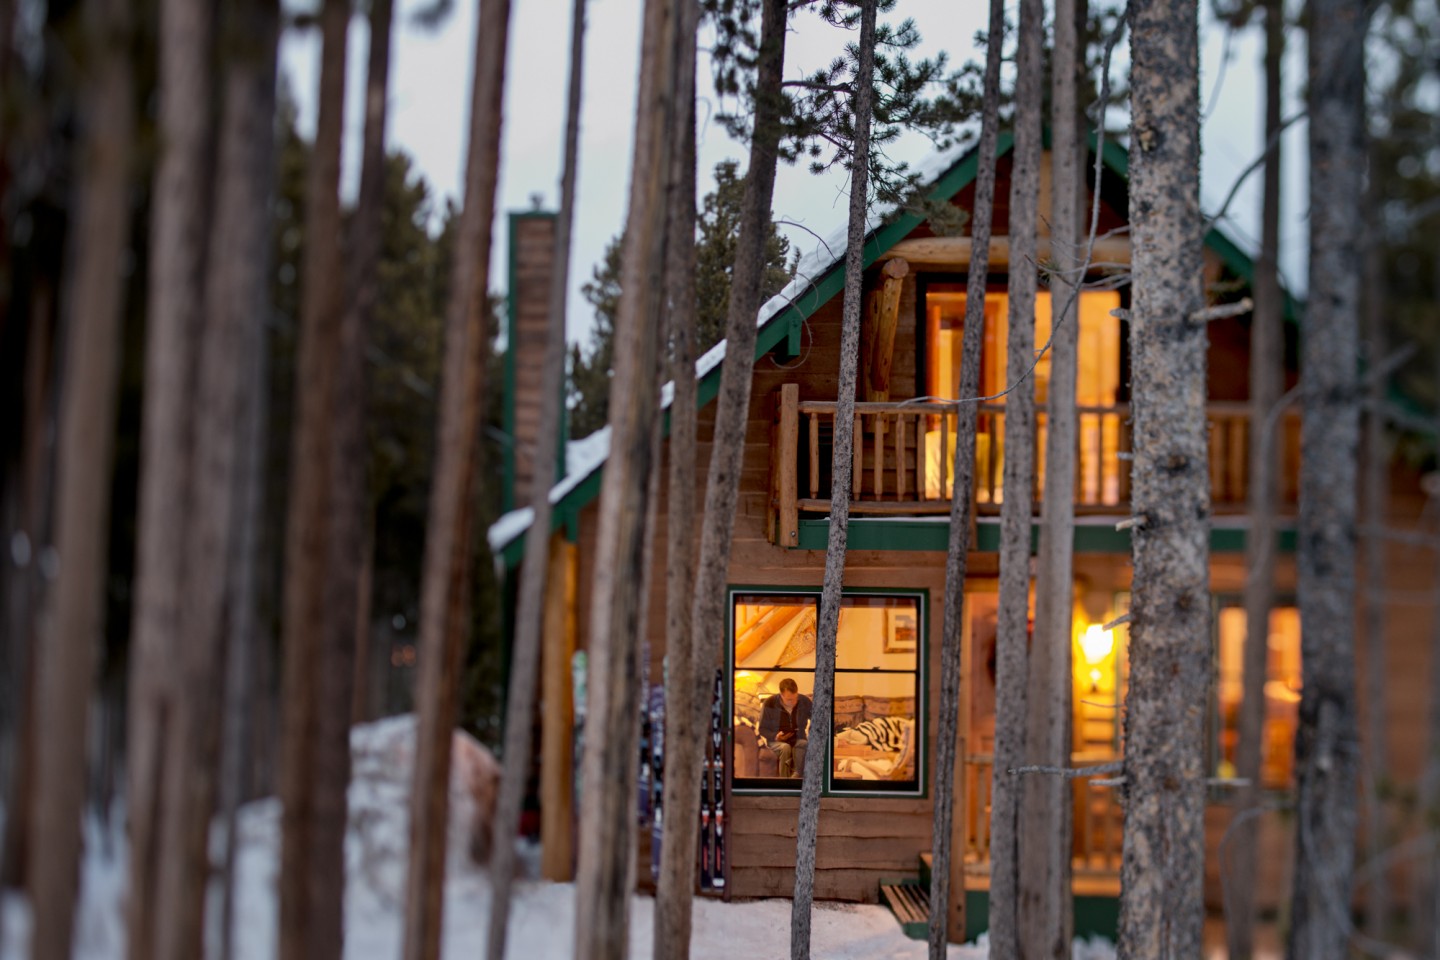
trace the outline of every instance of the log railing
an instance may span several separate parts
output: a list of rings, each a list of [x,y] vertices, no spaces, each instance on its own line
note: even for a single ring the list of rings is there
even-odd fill
[[[959,403],[903,401],[855,403],[855,456],[850,480],[851,514],[921,516],[948,514],[954,483],[953,459]],[[798,384],[785,384],[776,393],[773,402],[770,533],[774,542],[790,545],[798,543],[798,520],[802,514],[826,514],[830,508],[832,442],[836,402],[800,399]],[[1124,405],[1078,407],[1074,501],[1077,513],[1123,513],[1130,499],[1130,409]],[[1210,429],[1209,470],[1213,511],[1220,514],[1243,512],[1248,494],[1249,407],[1242,403],[1211,403],[1206,410]],[[977,514],[997,513],[1003,498],[1004,404],[978,405],[974,492]],[[1282,504],[1295,504],[1298,469],[1298,417],[1287,417],[1276,441],[1281,445]],[[1043,480],[1047,424],[1046,406],[1038,405],[1036,419],[1034,497],[1038,506]]]
[[[1122,813],[1113,787],[1092,785],[1093,777],[1075,777],[1072,782],[1074,811],[1072,850],[1072,869],[1076,877],[1119,875],[1122,851]],[[969,872],[988,876],[991,859],[990,830],[992,783],[994,761],[991,755],[972,755],[966,758],[965,863]],[[1113,756],[1077,754],[1072,759],[1072,765],[1081,766],[1113,760]]]

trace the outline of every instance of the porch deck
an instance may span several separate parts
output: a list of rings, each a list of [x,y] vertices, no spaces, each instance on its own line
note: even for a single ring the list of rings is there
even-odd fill
[[[855,405],[855,447],[850,510],[856,516],[932,516],[949,514],[954,485],[953,457],[960,403],[911,400],[896,402],[862,402]],[[800,517],[828,513],[835,400],[801,400],[799,384],[783,384],[772,396],[771,504],[766,530],[772,543],[797,546]],[[1076,445],[1075,513],[1082,515],[1124,515],[1130,499],[1130,407],[1126,404],[1103,407],[1080,406]],[[1209,467],[1212,512],[1218,515],[1242,515],[1247,509],[1249,490],[1248,445],[1252,427],[1248,404],[1213,402],[1206,408],[1210,426]],[[1004,404],[978,405],[974,493],[976,515],[998,514],[1003,500],[1003,464]],[[1299,415],[1292,413],[1279,423],[1276,439],[1283,457],[1280,513],[1294,512],[1298,500]],[[1047,404],[1036,407],[1034,503],[1038,512],[1043,494]]]

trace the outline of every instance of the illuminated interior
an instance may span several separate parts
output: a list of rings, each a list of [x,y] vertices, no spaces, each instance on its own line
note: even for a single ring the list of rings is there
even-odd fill
[[[832,790],[914,790],[918,787],[921,750],[918,710],[921,616],[916,597],[851,596],[843,599],[837,636],[833,733],[827,745]],[[793,744],[781,750],[782,680],[794,680],[797,694],[809,702],[813,695],[819,597],[812,595],[741,595],[733,598],[734,635],[732,688],[735,786],[799,790],[801,772]],[[819,738],[807,729],[803,736],[806,751]],[[793,723],[794,705],[784,713]]]
[[[1082,292],[1078,306],[1079,322],[1077,403],[1081,409],[1079,428],[1081,502],[1118,504],[1120,491],[1119,452],[1121,417],[1097,412],[1116,406],[1121,374],[1120,322],[1110,312],[1120,306],[1119,293],[1111,291]],[[963,283],[936,283],[927,287],[925,301],[926,343],[925,395],[950,400],[957,397],[966,299]],[[985,321],[980,378],[980,394],[987,397],[1002,394],[1006,385],[1006,346],[1008,334],[1008,295],[1001,290],[986,293],[984,311]],[[982,504],[1002,501],[1003,418],[982,414],[977,435],[977,462],[995,478],[993,484],[977,483],[977,498]],[[942,497],[942,451],[954,449],[954,434],[940,417],[933,418],[925,434],[926,497]],[[1037,349],[1049,339],[1051,327],[1051,301],[1049,291],[1037,292],[1035,341]],[[1036,403],[1047,403],[1050,378],[1049,352],[1038,361],[1033,375]],[[1045,415],[1037,416],[1037,450],[1044,451]],[[943,496],[950,496],[954,485],[947,465],[944,471]],[[1037,464],[1037,483],[1043,485],[1043,462]],[[1003,406],[1003,396],[988,402]],[[1084,469],[1088,461],[1096,469]]]
[[[1284,788],[1290,783],[1301,686],[1300,621],[1296,607],[1280,607],[1271,611],[1268,642],[1267,673],[1264,689],[1265,713],[1262,737],[1262,781],[1265,787]],[[1246,632],[1246,614],[1242,606],[1224,606],[1218,614],[1217,696],[1220,718],[1218,733],[1218,770],[1222,776],[1234,776],[1240,705],[1243,697],[1243,661]]]

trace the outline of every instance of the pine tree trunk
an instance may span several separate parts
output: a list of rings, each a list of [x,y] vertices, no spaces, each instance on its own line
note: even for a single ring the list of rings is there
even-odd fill
[[[769,226],[784,102],[782,88],[788,9],[787,0],[763,0],[755,85],[755,113],[725,329],[725,349],[710,448],[692,618],[695,663],[690,693],[669,712],[667,735],[678,740],[684,730],[697,738],[708,722],[715,672],[723,666],[726,635],[716,626],[729,622],[726,606],[731,545],[745,443],[764,266],[765,239]],[[665,815],[693,828],[700,820],[698,788],[686,802],[666,803]],[[666,751],[666,785],[692,775],[698,765],[688,768],[677,765],[683,757]],[[688,705],[689,715],[679,720],[680,703]]]
[[[189,529],[195,497],[195,426],[193,417],[199,368],[212,142],[211,104],[211,10],[207,5],[165,0],[160,6],[159,139],[163,146],[152,194],[150,272],[136,564],[136,593],[133,616],[127,790],[127,809],[130,821],[129,956],[158,958],[185,955],[189,904],[178,894],[184,833],[179,830],[188,808],[175,809],[191,757],[176,751],[195,719],[189,712],[195,702],[187,688],[194,663],[187,655],[185,630],[189,595]]]
[[[1021,956],[1021,806],[1026,784],[1010,770],[1025,764],[1032,659],[1028,627],[1035,426],[1033,366],[1036,288],[1035,257],[1041,146],[1041,46],[1043,38],[1043,11],[1039,0],[1022,0],[1020,10],[1015,129],[1009,220],[1011,247],[1007,357],[1007,385],[1011,391],[1005,398],[1003,491],[996,677],[996,728],[992,779],[990,933],[992,956],[1005,960]]]
[[[334,624],[336,649],[342,643],[337,631],[350,628],[352,653],[346,659],[353,664],[349,716],[352,723],[367,720],[371,709],[368,695],[372,673],[369,617],[374,547],[368,486],[364,481],[368,473],[363,415],[365,411],[365,349],[379,291],[377,267],[381,256],[386,157],[385,139],[394,0],[371,0],[365,90],[365,114],[359,194],[350,225],[348,274],[350,294],[342,334],[345,345],[341,391],[336,407],[336,429],[348,435],[338,450],[347,503],[336,505],[340,513],[333,551],[341,578],[337,603],[345,603],[347,595],[354,598],[345,608],[354,610],[353,616],[339,616]]]
[[[1310,283],[1301,365],[1304,382],[1298,546],[1298,586],[1302,631],[1302,693],[1296,742],[1297,799],[1294,885],[1289,955],[1321,960],[1345,956],[1356,825],[1357,735],[1354,668],[1356,492],[1359,433],[1356,358],[1358,354],[1360,265],[1353,251],[1361,236],[1365,153],[1363,44],[1366,30],[1366,7],[1357,0],[1316,0],[1309,7]]]
[[[1199,208],[1199,124],[1196,8],[1144,0],[1132,8],[1131,218],[1134,250],[1131,325],[1133,416],[1132,514],[1141,521],[1132,530],[1134,565],[1129,653],[1131,670],[1125,722],[1125,803],[1119,957],[1188,958],[1202,953],[1204,832],[1203,711],[1195,708],[1208,697],[1211,648],[1207,524],[1209,512],[1206,407],[1206,325],[1193,317],[1204,307],[1202,224]]]
[[[816,644],[813,701],[810,735],[817,748],[806,752],[797,828],[796,879],[792,907],[791,960],[809,960],[811,920],[821,790],[830,758],[825,745],[832,729],[835,658],[847,545],[851,479],[854,474],[854,432],[864,267],[863,250],[867,224],[871,124],[873,117],[877,0],[862,0],[857,71],[852,92],[853,140],[849,158],[850,188],[837,403],[834,416],[830,523]]]
[[[939,722],[936,733],[928,957],[932,960],[944,960],[948,942],[964,938],[963,848],[954,851],[954,802],[961,695],[965,586],[973,511],[977,409],[972,399],[978,396],[985,318],[984,309],[994,208],[996,142],[998,138],[999,78],[1004,32],[1004,0],[991,0],[983,91],[983,111],[974,209],[971,222],[972,252],[968,278],[958,394],[954,480],[947,544],[944,612],[942,638]],[[952,879],[959,876],[961,889],[951,890]],[[960,909],[952,911],[952,897]]]
[[[7,813],[0,859],[0,888],[22,889],[28,886],[34,799],[35,762],[39,737],[35,716],[37,691],[36,634],[41,593],[40,551],[50,536],[53,465],[48,437],[53,428],[50,397],[53,390],[54,317],[47,283],[39,291],[32,291],[25,351],[23,401],[25,411],[17,467],[14,478],[13,527],[9,532],[13,559],[16,546],[22,544],[24,561],[10,569],[6,578],[6,625],[10,645],[7,667],[14,675],[6,692],[15,702],[13,755],[4,797]]]
[[[37,648],[38,686],[36,729],[43,732],[43,749],[36,750],[36,786],[33,809],[35,838],[31,896],[33,911],[32,957],[61,960],[70,957],[82,847],[81,826],[85,802],[87,736],[97,638],[103,633],[112,458],[124,285],[122,266],[128,241],[131,154],[134,136],[132,77],[127,45],[132,22],[125,0],[102,0],[88,4],[84,13],[91,57],[82,82],[75,170],[78,175],[69,254],[70,274],[61,297],[65,343],[57,457],[56,540],[60,560]]]
[[[556,473],[556,450],[560,437],[566,354],[565,317],[578,159],[578,139],[584,59],[585,0],[575,0],[572,10],[570,69],[559,214],[556,221],[545,348],[541,380],[539,420],[529,458],[534,468],[529,495],[533,515],[528,530],[520,578],[518,606],[507,698],[503,757],[504,769],[494,822],[491,849],[492,893],[487,945],[488,960],[504,960],[516,859],[515,841],[533,754],[532,732],[541,646],[541,632],[550,562],[551,513],[550,492]]]
[[[269,219],[266,215],[274,190],[274,123],[279,7],[273,0],[258,0],[234,6],[233,36],[242,44],[227,69],[223,92],[225,124],[220,143],[221,191],[216,233],[218,246],[218,271],[210,292],[216,316],[228,309],[247,336],[236,359],[241,379],[236,419],[237,450],[235,508],[231,521],[234,553],[229,591],[232,614],[226,636],[220,803],[226,829],[220,932],[222,960],[230,960],[236,945],[234,877],[238,850],[238,810],[247,793],[247,767],[254,738],[250,710],[257,688],[257,650],[269,642],[257,608],[258,541],[263,505],[265,430],[267,407],[267,342],[262,318],[268,314]]]
[[[451,743],[456,714],[469,570],[475,465],[485,392],[484,374],[488,343],[488,295],[491,236],[499,162],[502,102],[511,0],[481,3],[476,25],[475,68],[466,166],[464,207],[457,232],[446,321],[446,350],[440,402],[435,474],[429,508],[421,589],[420,664],[416,688],[418,710],[414,789],[411,800],[410,855],[406,905],[405,960],[437,960],[441,933]]]
[[[695,583],[695,548],[694,535],[697,428],[697,383],[695,374],[696,194],[695,22],[698,5],[681,3],[680,54],[677,58],[676,99],[684,125],[672,165],[667,234],[666,296],[669,313],[670,378],[673,385],[670,424],[667,524],[666,646],[664,764],[660,866],[654,910],[653,955],[689,960],[696,853],[695,819],[669,815],[668,811],[690,811],[699,806],[702,730],[691,722],[697,713],[688,708],[688,697],[712,671],[698,668],[690,613]]]
[[[1261,432],[1281,394],[1283,299],[1278,272],[1280,182],[1281,67],[1284,49],[1284,21],[1282,0],[1266,0],[1265,103],[1265,133],[1269,151],[1264,168],[1261,248],[1254,275],[1254,306],[1250,345],[1250,478],[1248,512],[1251,524],[1246,540],[1246,633],[1236,754],[1236,776],[1247,783],[1237,791],[1234,817],[1243,819],[1235,828],[1223,869],[1229,955],[1237,960],[1248,960],[1253,951],[1261,799],[1263,795],[1263,743],[1270,612],[1274,602],[1275,524],[1277,467],[1275,446]]]
[[[1052,319],[1044,481],[1037,559],[1035,628],[1028,685],[1035,694],[1027,700],[1026,763],[1058,767],[1070,766],[1072,738],[1072,688],[1074,500],[1078,420],[1076,405],[1079,288],[1085,267],[1081,255],[1082,162],[1076,101],[1078,39],[1074,0],[1056,0],[1051,87],[1052,132],[1050,225],[1054,266],[1050,284]],[[1022,791],[1019,899],[1019,927],[1024,957],[1066,959],[1071,953],[1073,918],[1071,894],[1072,790],[1070,782],[1055,776],[1028,777]]]
[[[1420,822],[1431,831],[1430,854],[1416,859],[1417,871],[1412,891],[1412,912],[1415,930],[1414,942],[1419,955],[1440,957],[1440,841],[1434,835],[1440,823],[1440,570],[1437,570],[1435,594],[1436,604],[1432,611],[1429,704],[1426,743],[1419,784],[1419,804]],[[1440,505],[1440,472],[1432,472],[1427,479],[1431,513]],[[1440,350],[1435,350],[1435,385],[1440,389]],[[1440,404],[1436,404],[1435,435],[1440,440]],[[1440,545],[1440,529],[1431,532]]]
[[[334,620],[347,620],[346,612],[332,605],[338,503],[348,500],[336,455],[343,428],[335,420],[344,360],[341,221],[338,192],[349,10],[347,0],[326,0],[320,11],[322,46],[315,148],[307,176],[302,300],[295,388],[296,410],[286,542],[286,578],[284,602],[280,782],[283,833],[279,884],[281,960],[325,960],[339,957],[343,946],[345,782],[348,778],[348,744],[335,741],[332,684],[349,686],[349,672],[342,678],[327,676],[333,665]],[[340,716],[348,720],[348,698]]]
[[[680,120],[673,87],[679,14],[677,0],[647,0],[645,7],[630,196],[622,262],[622,292],[615,329],[615,369],[609,405],[610,449],[601,494],[590,624],[590,697],[582,771],[582,793],[587,799],[580,818],[575,944],[577,960],[620,960],[627,955],[630,900],[634,879],[638,712],[644,562],[647,551],[646,495],[654,454],[653,429],[658,412],[657,363],[665,273],[666,187],[671,171],[671,151]]]
[[[1389,459],[1385,437],[1388,378],[1372,375],[1368,380],[1367,408],[1364,420],[1364,523],[1364,638],[1363,677],[1365,696],[1364,758],[1361,767],[1366,818],[1363,862],[1374,864],[1391,845],[1385,803],[1388,775],[1388,738],[1386,623],[1387,546],[1385,534],[1389,509]],[[1387,345],[1383,259],[1378,184],[1371,180],[1367,208],[1364,302],[1367,369],[1374,371],[1386,361]],[[1375,940],[1386,940],[1392,910],[1388,869],[1375,869],[1364,888],[1366,932]]]

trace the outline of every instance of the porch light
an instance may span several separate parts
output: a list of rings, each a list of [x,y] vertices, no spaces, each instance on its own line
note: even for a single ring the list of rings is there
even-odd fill
[[[1114,646],[1113,632],[1104,630],[1100,624],[1091,624],[1086,628],[1080,640],[1081,647],[1087,662],[1093,666],[1100,663],[1113,652]]]
[[[1090,666],[1089,675],[1093,689],[1097,687],[1102,675],[1099,665],[1113,652],[1114,646],[1113,632],[1104,630],[1099,623],[1089,625],[1080,637],[1080,646],[1085,659]]]

